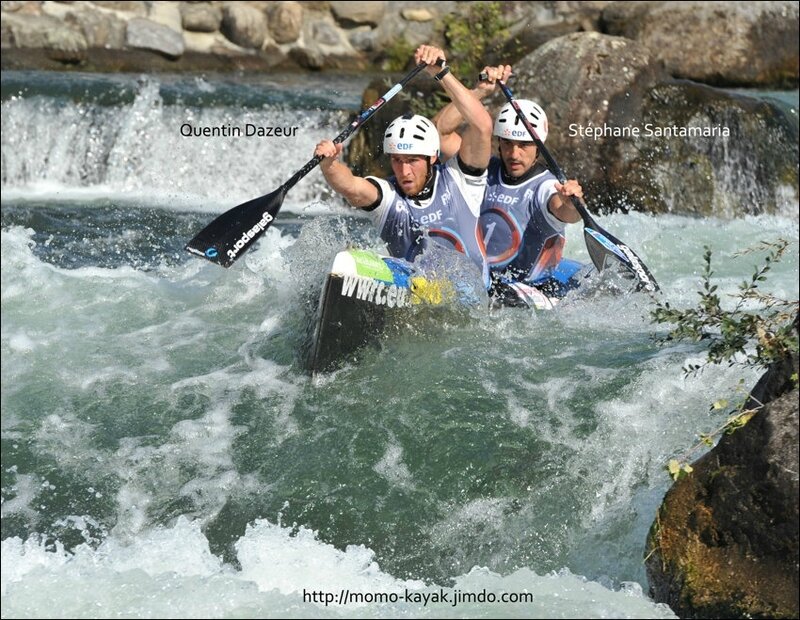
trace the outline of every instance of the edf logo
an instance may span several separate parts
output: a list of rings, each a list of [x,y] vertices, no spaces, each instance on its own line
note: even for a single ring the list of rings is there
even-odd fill
[[[512,129],[505,129],[503,132],[504,137],[518,138],[522,138],[526,139],[530,137],[527,131],[528,130],[524,131]]]
[[[512,205],[516,204],[519,200],[519,196],[513,196],[505,194],[500,194],[495,197],[495,201],[501,204]]]
[[[409,143],[397,143],[395,147],[399,150],[408,150],[412,149],[413,145]]]

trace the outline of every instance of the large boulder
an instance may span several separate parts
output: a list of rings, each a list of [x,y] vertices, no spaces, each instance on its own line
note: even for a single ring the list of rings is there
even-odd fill
[[[148,19],[157,23],[165,26],[179,33],[182,31],[182,16],[180,7],[180,3],[174,2],[152,2],[148,11]]]
[[[592,204],[606,210],[631,209],[648,211],[727,216],[796,210],[798,187],[798,127],[796,114],[771,104],[669,77],[647,47],[629,39],[594,33],[577,33],[551,40],[515,65],[516,80],[512,85],[516,98],[532,98],[543,106],[548,115],[550,129],[547,145],[569,177],[578,178],[585,187]]]
[[[51,16],[32,14],[20,11],[4,14],[1,25],[1,39],[3,48],[19,48],[44,49],[50,58],[61,62],[76,63],[85,60],[88,45],[84,35],[61,20]]]
[[[232,42],[244,48],[260,49],[264,43],[268,33],[267,16],[260,10],[245,3],[231,3],[224,6],[221,28],[222,33]]]
[[[800,68],[798,2],[708,2],[682,0],[678,2],[613,2],[602,12],[602,23],[606,33],[634,39],[648,47],[657,59],[664,62],[668,72],[675,76],[717,85],[797,87]]]
[[[125,46],[126,32],[126,22],[110,13],[88,10],[74,10],[66,13],[63,21],[78,30],[84,35],[89,48],[98,48],[121,49]]]
[[[222,10],[217,6],[209,2],[180,2],[180,9],[183,30],[193,32],[212,33],[218,31],[221,25],[222,19]]]
[[[798,116],[775,103],[734,94],[687,81],[657,85],[646,93],[641,103],[641,119],[630,116],[625,108],[615,109],[609,119],[611,126],[639,126],[644,131],[628,140],[607,140],[599,151],[607,163],[605,170],[610,205],[629,205],[651,212],[668,212],[729,217],[767,213],[796,213],[798,198]]]
[[[269,14],[269,28],[273,38],[277,44],[281,44],[295,42],[299,37],[302,30],[304,13],[302,5],[298,2],[292,1],[276,2],[276,4]]]
[[[345,34],[337,27],[333,18],[330,14],[318,11],[306,11],[302,26],[302,34],[297,43],[293,45],[289,52],[289,57],[302,67],[315,70],[326,68],[342,69],[346,67],[351,69],[355,67],[366,68],[367,64],[367,58],[353,47]]]
[[[653,62],[650,50],[633,40],[591,32],[566,35],[549,41],[514,66],[515,79],[510,83],[516,98],[534,99],[545,109],[549,124],[547,146],[570,178],[579,179],[593,199],[605,200],[612,190],[607,174],[609,163],[602,148],[612,139],[602,138],[596,140],[569,129],[576,127],[586,128],[606,126],[617,109],[624,110],[630,121],[641,116],[641,103],[649,89],[669,79],[658,64]],[[495,101],[495,107],[506,102],[499,95]]]
[[[693,465],[695,471],[674,484],[665,497],[648,538],[646,567],[651,595],[655,601],[666,603],[682,618],[797,618],[800,611],[798,607],[798,501],[798,392],[797,385],[798,359],[796,353],[793,358],[773,366],[758,383],[747,406],[759,410],[743,428],[722,438],[716,447]]]
[[[182,32],[178,32],[169,27],[151,20],[137,17],[128,21],[127,25],[126,44],[131,48],[157,52],[168,58],[179,58],[183,53],[185,48]]]
[[[387,1],[374,1],[366,2],[351,0],[346,1],[333,1],[329,2],[330,8],[336,20],[344,26],[349,27],[361,25],[367,25],[375,27],[380,23],[386,12]]]

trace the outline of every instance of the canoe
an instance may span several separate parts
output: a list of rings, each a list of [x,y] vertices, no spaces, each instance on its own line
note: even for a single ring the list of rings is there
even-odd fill
[[[306,358],[306,369],[312,373],[331,371],[354,358],[354,354],[382,333],[388,320],[422,304],[437,305],[462,302],[470,293],[456,283],[446,280],[427,277],[415,264],[362,249],[348,249],[337,254],[322,289]],[[531,284],[495,279],[491,306],[522,306],[538,310],[554,308],[567,292],[578,287],[585,274],[587,266],[571,259],[563,259],[557,267],[544,273]]]

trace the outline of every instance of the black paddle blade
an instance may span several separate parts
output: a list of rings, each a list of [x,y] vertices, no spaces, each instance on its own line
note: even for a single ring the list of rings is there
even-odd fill
[[[237,206],[220,215],[194,237],[186,246],[186,250],[224,267],[229,267],[257,240],[272,223],[282,205],[286,192],[285,185],[272,193],[259,197]]]
[[[615,262],[619,262],[626,267],[637,280],[636,290],[644,290],[654,292],[660,290],[654,278],[642,261],[629,247],[605,231],[598,230],[585,225],[584,230],[585,241],[591,258],[598,272]]]

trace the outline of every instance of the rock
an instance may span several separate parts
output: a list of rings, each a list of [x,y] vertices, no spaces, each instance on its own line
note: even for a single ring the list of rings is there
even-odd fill
[[[371,52],[377,49],[376,42],[376,30],[368,26],[364,26],[352,29],[348,33],[348,40],[351,46],[356,50],[360,52]]]
[[[184,30],[195,32],[211,33],[219,30],[222,19],[222,11],[219,7],[208,2],[181,2],[180,7],[182,26]]]
[[[339,30],[332,24],[325,21],[321,20],[310,23],[310,28],[312,40],[322,45],[332,47],[341,46],[344,41],[340,36]]]
[[[613,2],[603,12],[602,20],[607,33],[635,39],[647,46],[658,60],[663,61],[671,75],[715,85],[797,87],[800,73],[800,54],[797,41],[800,37],[798,2],[753,2],[745,3],[682,1],[678,2]]]
[[[75,10],[67,13],[64,18],[65,23],[69,24],[84,35],[89,48],[100,48],[123,49],[125,45],[127,27],[125,21],[118,18],[112,13],[106,13],[88,10]]]
[[[570,33],[584,31],[598,31],[603,9],[611,2],[566,2],[544,3],[532,2],[534,3],[514,3],[504,17],[509,24],[509,36],[497,60],[506,63],[512,64],[550,40]]]
[[[333,1],[329,2],[330,8],[336,20],[341,24],[347,27],[351,26],[368,25],[375,27],[380,23],[386,12],[387,1],[374,1],[370,2],[352,1],[347,1]]]
[[[591,206],[605,210],[632,209],[647,211],[726,216],[774,212],[790,212],[798,197],[797,158],[797,118],[775,106],[732,95],[711,88],[670,79],[645,46],[632,40],[595,33],[577,33],[551,40],[515,65],[516,81],[511,84],[516,98],[532,98],[545,108],[550,128],[547,145],[568,176],[580,179]],[[718,131],[719,135],[704,137],[680,135],[681,129]],[[494,101],[496,108],[506,100],[499,98]],[[627,135],[613,135],[613,131],[628,131]]]
[[[798,501],[798,390],[790,375],[799,371],[797,354],[791,359],[775,365],[762,378],[752,392],[754,398],[747,407],[765,406],[742,428],[729,435],[724,435],[717,446],[693,465],[694,472],[674,484],[666,496],[648,538],[647,575],[653,600],[668,604],[681,618],[798,618]]]
[[[182,31],[182,17],[179,3],[175,2],[152,2],[149,7],[148,18],[152,21],[165,26],[179,33]]]
[[[313,70],[321,70],[325,64],[323,54],[318,49],[314,49],[301,47],[294,47],[289,52],[289,58],[301,67]]]
[[[132,17],[146,17],[148,12],[148,3],[143,1],[94,1],[92,4],[103,9],[129,14]]]
[[[579,135],[571,135],[570,125],[601,127],[609,122],[611,107],[622,106],[631,118],[640,116],[640,105],[645,93],[669,77],[652,60],[648,48],[631,40],[594,33],[574,33],[550,41],[514,65],[515,80],[512,84],[515,97],[532,99],[542,105],[548,117],[549,127],[547,146],[570,178],[578,178],[584,186],[586,195],[595,198],[608,196],[612,188],[607,176],[608,162],[602,149],[606,140],[591,141]],[[494,100],[496,108],[505,103],[501,95]]]
[[[682,81],[655,86],[643,96],[640,119],[627,115],[624,108],[615,108],[609,116],[611,126],[637,126],[645,130],[640,136],[627,140],[607,140],[599,151],[606,162],[606,179],[609,188],[608,202],[627,205],[650,212],[667,212],[728,218],[767,213],[789,213],[798,207],[798,130],[796,114],[787,113],[775,104],[729,93],[696,83]],[[646,135],[647,127],[669,131],[672,127],[725,132],[730,134],[705,137],[663,137]]]
[[[175,31],[168,27],[150,20],[136,17],[130,20],[127,25],[126,44],[132,48],[153,51],[161,54],[169,58],[178,58],[184,53],[184,43],[182,33]]]
[[[412,51],[421,44],[433,44],[445,48],[444,35],[436,29],[437,21],[419,22],[410,22],[400,18],[398,14],[393,16],[383,20],[379,26],[374,30],[375,40],[374,49],[379,50],[383,53],[393,48],[404,47]],[[412,60],[409,53],[409,62]]]
[[[420,9],[405,9],[401,10],[400,14],[403,19],[414,22],[428,22],[434,20],[434,14],[429,10],[425,8]]]
[[[267,18],[263,12],[247,4],[234,3],[225,5],[223,12],[223,18],[221,28],[222,33],[230,40],[243,48],[261,49],[267,34]]]
[[[2,2],[2,10],[5,12],[18,12],[22,14],[41,14],[41,8],[44,2],[38,1],[19,1],[11,0]]]
[[[564,35],[580,31],[584,29],[580,23],[564,21],[543,25],[527,22],[519,29],[514,29],[512,36],[503,46],[499,61],[508,64],[514,64],[520,59],[529,53],[537,49],[549,41]]]
[[[299,2],[289,1],[284,2],[278,2],[269,14],[269,29],[276,43],[281,44],[294,42],[298,39],[302,30],[303,22],[303,8]]]
[[[289,53],[289,57],[300,66],[311,69],[352,67],[366,65],[366,60],[352,47],[342,31],[336,27],[332,17],[328,14],[316,12],[307,16],[304,21],[302,34],[298,45],[293,46]]]
[[[35,48],[45,49],[49,58],[62,62],[73,63],[85,60],[88,45],[85,38],[82,34],[60,20],[46,15],[36,15],[16,12],[3,15],[2,24],[2,47]]]
[[[231,42],[218,32],[192,32],[188,31],[184,33],[185,48],[188,53],[189,51],[204,54],[212,54],[226,56],[234,56],[251,55],[255,54],[254,50],[249,50],[238,46]]]

